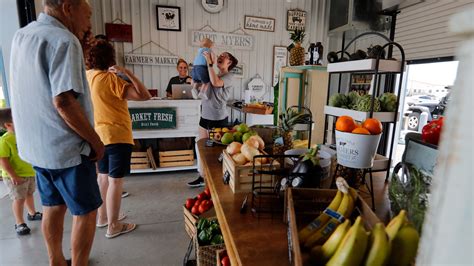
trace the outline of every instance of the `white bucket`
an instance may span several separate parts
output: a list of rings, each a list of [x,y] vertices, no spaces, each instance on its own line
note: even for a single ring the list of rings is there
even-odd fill
[[[336,134],[337,158],[338,164],[347,167],[359,169],[370,168],[372,167],[377,148],[382,134],[374,135],[369,135],[349,133],[336,130]]]

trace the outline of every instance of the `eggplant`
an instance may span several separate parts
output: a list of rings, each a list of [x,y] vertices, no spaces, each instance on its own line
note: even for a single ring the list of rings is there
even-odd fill
[[[319,159],[317,155],[317,149],[311,149],[308,153],[304,154],[302,158],[300,158],[291,172],[292,182],[292,186],[295,187],[316,188],[320,186],[321,179],[323,178],[323,170],[319,163]]]

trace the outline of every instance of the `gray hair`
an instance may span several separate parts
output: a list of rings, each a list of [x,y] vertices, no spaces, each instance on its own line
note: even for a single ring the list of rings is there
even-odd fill
[[[43,0],[43,6],[47,6],[53,8],[57,8],[63,4],[64,2],[69,1],[67,0]],[[68,0],[73,4],[76,5],[80,4],[82,0]]]

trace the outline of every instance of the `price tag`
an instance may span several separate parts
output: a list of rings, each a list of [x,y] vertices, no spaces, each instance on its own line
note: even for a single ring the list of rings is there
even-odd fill
[[[224,153],[221,153],[218,158],[218,162],[221,163],[222,163],[224,155],[222,154]]]
[[[230,173],[227,171],[226,171],[223,176],[224,185],[225,184],[229,184],[230,178]]]

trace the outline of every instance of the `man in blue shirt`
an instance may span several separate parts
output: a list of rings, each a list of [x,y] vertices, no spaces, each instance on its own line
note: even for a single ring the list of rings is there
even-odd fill
[[[95,161],[103,156],[104,146],[92,127],[93,121],[90,94],[86,78],[82,47],[79,40],[84,40],[91,31],[91,9],[86,0],[44,0],[45,10],[39,15],[38,20],[19,30],[15,33],[12,44],[11,64],[11,98],[13,117],[17,134],[17,143],[20,157],[34,166],[44,212],[42,227],[51,265],[67,265],[62,250],[62,241],[65,212],[68,208],[73,216],[71,243],[72,265],[87,265],[94,237],[97,209],[102,203],[96,177]]]

